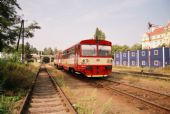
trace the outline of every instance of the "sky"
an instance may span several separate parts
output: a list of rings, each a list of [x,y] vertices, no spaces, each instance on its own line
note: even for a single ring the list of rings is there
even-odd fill
[[[52,48],[56,48],[60,50],[63,50],[77,43],[81,40],[93,38],[95,31],[97,27],[103,31],[106,35],[106,40],[112,41],[112,44],[124,45],[128,45],[130,46],[136,43],[141,43],[141,38],[144,33],[148,31],[147,23],[150,22],[157,25],[165,26],[170,20],[170,0],[17,0],[23,10],[18,10],[18,14],[22,15],[24,19],[26,25],[34,21],[38,22],[41,27],[41,30],[36,30],[33,38],[26,40],[35,47],[40,50],[51,47]]]

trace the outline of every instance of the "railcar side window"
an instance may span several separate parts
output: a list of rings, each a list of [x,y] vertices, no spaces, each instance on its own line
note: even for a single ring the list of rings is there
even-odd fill
[[[82,56],[97,56],[97,46],[95,45],[82,45]]]
[[[99,45],[98,48],[99,52],[99,56],[111,56],[111,46],[101,45]]]

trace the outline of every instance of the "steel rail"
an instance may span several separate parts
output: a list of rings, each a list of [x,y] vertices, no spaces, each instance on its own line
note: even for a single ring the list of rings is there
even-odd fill
[[[115,74],[113,73],[119,74],[123,74],[134,75],[143,77],[152,78],[164,80],[170,81],[170,75],[157,74],[149,73],[144,73],[136,72],[122,71],[124,72],[118,71],[120,72],[115,71],[111,73]]]
[[[151,90],[143,88],[136,86],[127,84],[113,80],[103,79],[106,81],[116,83],[127,86],[139,89],[150,92],[156,94],[162,95],[168,97],[170,97],[170,95],[158,92]]]
[[[68,107],[69,107],[71,114],[77,114],[77,113],[73,107],[70,101],[67,97],[63,91],[58,85],[58,84],[53,77],[49,72],[46,67],[46,70],[50,78],[50,79],[52,82],[54,86],[59,92],[61,95],[61,96],[65,102]]]
[[[63,101],[63,106],[67,107],[66,111],[70,113],[71,114],[77,114],[77,113],[71,104],[69,100],[61,89],[51,75],[48,71],[46,67],[45,70],[47,73],[53,86],[58,93],[59,91],[59,98],[60,96],[62,103]],[[40,67],[38,72],[37,73],[36,77],[33,82],[31,86],[28,91],[28,92],[18,113],[19,114],[25,114],[26,110],[28,110],[28,105],[30,105],[31,98],[33,94],[33,89],[35,88],[37,79],[41,70],[41,67]]]
[[[22,104],[18,113],[19,114],[24,114],[24,112],[27,106],[26,104],[28,104],[31,98],[31,97],[33,90],[34,87],[38,76],[41,68],[41,66],[38,71],[34,80],[33,80],[32,84],[27,93],[25,98],[24,99],[23,103]]]
[[[170,112],[170,108],[164,107],[158,104],[151,102],[139,97],[132,94],[130,94],[126,92],[120,90],[110,87],[104,87],[104,85],[100,83],[95,81],[96,84],[102,86],[104,88],[116,91],[118,93],[131,97],[143,102],[149,104],[151,106],[152,106],[162,109],[166,111],[168,111],[168,114]]]

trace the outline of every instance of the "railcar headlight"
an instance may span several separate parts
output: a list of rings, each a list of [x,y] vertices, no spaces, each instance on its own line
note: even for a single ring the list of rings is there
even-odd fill
[[[112,63],[113,60],[112,59],[108,59],[107,62],[108,63]]]
[[[90,61],[87,59],[83,59],[82,62],[82,64],[86,64]]]

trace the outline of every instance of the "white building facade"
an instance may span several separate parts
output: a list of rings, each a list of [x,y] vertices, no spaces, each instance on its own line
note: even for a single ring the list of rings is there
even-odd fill
[[[165,46],[170,46],[170,21],[166,26],[162,27],[152,27],[150,32],[146,32],[142,37],[142,49],[148,49],[160,47],[164,45]]]

